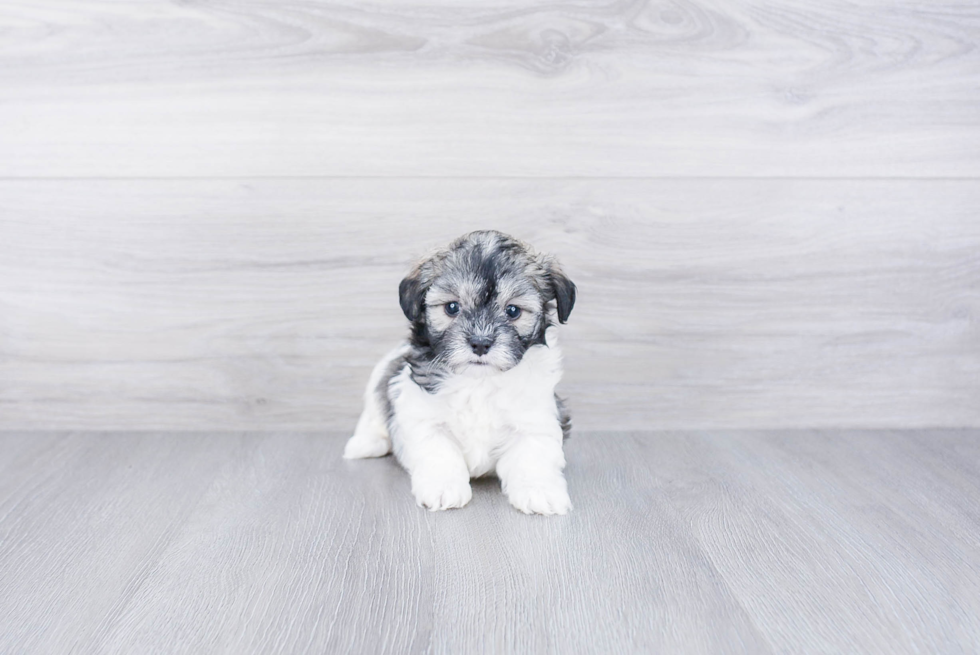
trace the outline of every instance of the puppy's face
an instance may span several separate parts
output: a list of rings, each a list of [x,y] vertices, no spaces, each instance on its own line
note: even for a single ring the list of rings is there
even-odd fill
[[[498,232],[487,231],[468,234],[421,262],[400,284],[400,301],[404,312],[412,323],[412,343],[428,353],[430,366],[456,373],[467,371],[505,371],[517,365],[530,346],[544,343],[544,331],[550,324],[551,301],[555,301],[559,321],[565,323],[575,301],[575,285],[562,273],[554,259],[535,254],[527,245]]]

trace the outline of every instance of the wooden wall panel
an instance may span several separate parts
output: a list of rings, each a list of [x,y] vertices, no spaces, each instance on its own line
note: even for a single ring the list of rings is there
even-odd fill
[[[511,232],[560,257],[580,289],[579,302],[563,332],[567,371],[564,385],[579,428],[860,426],[980,425],[980,224],[975,217],[980,188],[970,181],[713,180],[305,180],[7,181],[0,184],[0,424],[7,427],[88,428],[352,429],[372,363],[405,333],[395,289],[415,256],[470,229],[492,227]]]
[[[980,172],[980,49],[980,12],[968,3],[903,1],[890,3],[811,0],[774,3],[718,1],[629,3],[471,2],[384,3],[220,0],[207,2],[70,2],[63,0],[6,1],[0,11],[0,177],[401,176],[665,176],[974,177]]]

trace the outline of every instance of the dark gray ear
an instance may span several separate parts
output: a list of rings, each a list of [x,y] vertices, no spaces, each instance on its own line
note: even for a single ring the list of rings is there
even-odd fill
[[[559,322],[565,324],[574,306],[576,298],[576,286],[561,270],[557,265],[552,265],[549,269],[549,277],[551,285],[557,304],[557,310]]]
[[[408,276],[402,280],[399,286],[399,299],[401,307],[408,320],[414,322],[421,316],[424,310],[424,299],[426,290],[420,280],[420,271],[416,269]]]

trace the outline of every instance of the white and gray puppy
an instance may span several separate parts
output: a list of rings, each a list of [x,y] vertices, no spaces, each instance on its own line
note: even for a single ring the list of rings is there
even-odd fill
[[[417,504],[435,511],[463,506],[471,500],[470,478],[496,472],[511,504],[526,514],[565,514],[571,507],[564,475],[563,441],[570,427],[569,415],[554,390],[563,372],[554,319],[565,324],[575,302],[576,288],[552,257],[537,254],[524,243],[494,230],[469,233],[421,261],[399,285],[400,305],[411,324],[410,339],[381,359],[372,372],[365,395],[365,407],[343,456],[348,459],[384,456],[392,451],[409,473]]]

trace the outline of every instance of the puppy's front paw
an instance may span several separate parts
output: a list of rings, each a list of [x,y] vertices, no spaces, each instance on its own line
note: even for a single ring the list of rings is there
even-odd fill
[[[546,482],[509,483],[506,493],[511,504],[517,509],[526,514],[532,514],[551,515],[556,514],[565,515],[572,507],[564,478],[558,478],[557,480]]]
[[[418,505],[433,511],[464,507],[471,499],[472,491],[468,479],[416,474],[412,476],[412,490]]]

